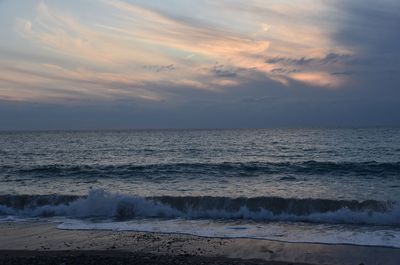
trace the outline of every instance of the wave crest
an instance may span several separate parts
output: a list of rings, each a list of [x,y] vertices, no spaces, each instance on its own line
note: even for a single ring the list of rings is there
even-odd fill
[[[145,197],[131,196],[109,193],[103,190],[91,190],[88,196],[36,195],[6,195],[0,196],[0,215],[11,215],[23,217],[60,216],[78,218],[111,218],[122,219],[145,218],[176,218],[199,219],[244,219],[262,221],[281,221],[350,224],[364,224],[400,226],[400,206],[398,202],[382,202],[370,200],[361,202],[356,201],[311,199],[292,199],[273,197],[239,198],[219,197]]]

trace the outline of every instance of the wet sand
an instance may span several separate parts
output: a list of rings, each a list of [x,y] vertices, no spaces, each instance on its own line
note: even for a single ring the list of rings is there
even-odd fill
[[[2,223],[0,227],[0,264],[123,264],[247,264],[279,264],[352,265],[366,264],[398,265],[400,260],[400,249],[391,248],[342,245],[334,245],[295,243],[249,239],[229,239],[207,238],[188,235],[130,232],[106,231],[75,231],[57,229],[56,224],[40,223]]]
[[[183,255],[173,256],[175,255],[159,255],[148,253],[134,253],[118,251],[49,251],[45,252],[33,251],[0,251],[0,265],[16,265],[25,264],[29,265],[50,264],[87,265],[106,265],[121,264],[148,265],[152,264],[167,265],[183,265],[187,264],[196,265],[203,265],[207,264],[218,265],[256,265],[260,264],[267,265],[311,265],[309,264],[294,263],[257,260],[249,260],[235,259],[220,257],[210,257]]]

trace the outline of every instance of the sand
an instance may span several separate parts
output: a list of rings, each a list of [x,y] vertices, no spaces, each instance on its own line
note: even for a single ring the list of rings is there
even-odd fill
[[[44,252],[32,251],[0,251],[0,264],[9,265],[19,265],[23,264],[36,265],[42,264],[89,265],[111,265],[116,264],[120,265],[124,264],[145,265],[155,264],[162,265],[184,265],[188,264],[195,265],[203,265],[207,264],[220,265],[292,265],[311,265],[306,264],[255,260],[251,260],[233,259],[221,257],[211,257],[184,255],[160,255],[148,253],[137,253],[117,251],[48,251]]]
[[[277,264],[270,261],[283,262],[278,264],[352,265],[364,264],[400,265],[400,249],[392,248],[343,245],[310,244],[302,243],[289,243],[276,241],[247,239],[229,239],[207,238],[188,235],[130,232],[106,231],[90,231],[62,230],[57,228],[57,224],[45,223],[0,223],[0,264],[156,264]],[[116,261],[116,263],[110,263],[108,259]],[[89,263],[97,259],[98,263]]]

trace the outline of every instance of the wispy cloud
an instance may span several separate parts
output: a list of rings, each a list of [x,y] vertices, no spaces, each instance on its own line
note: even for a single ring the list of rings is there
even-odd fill
[[[315,17],[318,11],[323,12],[327,7],[320,3],[309,9],[306,5],[298,6],[289,1],[267,3],[263,1],[252,0],[247,2],[239,1],[203,1],[198,3],[208,12],[204,17],[191,17],[183,13],[174,13],[161,7],[156,9],[147,5],[119,0],[103,0],[96,3],[97,8],[108,10],[105,16],[82,17],[75,12],[67,12],[57,7],[57,3],[43,0],[37,3],[34,14],[31,18],[21,17],[16,18],[17,33],[29,44],[59,59],[41,62],[38,58],[22,62],[21,58],[14,58],[14,68],[4,67],[10,65],[11,58],[3,62],[0,74],[2,87],[0,97],[42,100],[59,97],[62,90],[63,97],[80,98],[106,98],[133,97],[149,100],[162,100],[168,98],[170,94],[166,89],[173,86],[184,89],[202,89],[215,92],[247,83],[255,77],[258,81],[261,77],[285,85],[290,85],[292,81],[318,87],[339,87],[346,81],[342,76],[329,74],[336,71],[342,58],[351,52],[336,45],[330,38],[329,30],[316,26],[314,20],[303,19],[308,15]],[[30,93],[20,93],[26,86],[35,87]],[[220,10],[220,17],[216,19],[213,8]]]
[[[119,117],[121,124],[131,127],[135,116],[139,127],[188,126],[255,126],[332,125],[355,124],[398,124],[399,102],[399,51],[400,3],[396,0],[373,1],[267,0],[173,0],[157,1],[135,0],[56,0],[0,1],[0,109],[0,127],[6,128],[4,120],[8,120],[10,125],[19,124],[21,128],[43,116],[42,128],[55,121],[71,110],[71,124],[76,123],[76,116],[87,116],[81,124],[90,124],[92,119],[97,119],[100,128],[108,118],[110,127],[115,125],[114,120]],[[33,111],[37,106],[47,106],[39,115]],[[54,115],[55,106],[61,108],[60,116]]]

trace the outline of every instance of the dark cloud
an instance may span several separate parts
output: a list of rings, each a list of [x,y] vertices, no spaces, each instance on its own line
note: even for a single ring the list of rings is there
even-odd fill
[[[171,65],[147,65],[143,66],[143,70],[144,69],[148,71],[155,72],[159,73],[158,72],[172,71],[176,69],[175,65],[173,64],[169,64]]]
[[[320,58],[315,57],[307,58],[309,57],[296,58],[282,57],[278,57],[268,58],[265,63],[274,64],[278,64],[288,66],[304,66],[317,65],[335,63],[348,61],[351,57],[351,56],[344,54],[330,53],[325,56],[326,57]]]
[[[179,87],[169,84],[148,84],[145,88],[162,94],[165,101],[152,102],[136,99],[123,98],[112,102],[97,102],[78,104],[41,104],[5,101],[0,101],[0,129],[75,129],[150,128],[271,127],[334,126],[347,126],[400,125],[400,38],[400,2],[393,0],[374,1],[370,0],[360,0],[350,1],[340,0],[335,3],[341,15],[332,37],[340,47],[347,47],[352,53],[351,57],[344,54],[331,53],[323,58],[309,57],[292,58],[286,57],[274,57],[266,59],[266,63],[275,64],[274,74],[286,74],[305,69],[317,69],[321,67],[334,75],[343,76],[351,81],[340,89],[324,89],[293,82],[290,86],[280,84],[259,73],[251,73],[251,79],[241,80],[242,75],[250,73],[243,69],[238,69],[218,63],[204,70],[216,77],[225,78],[234,78],[243,82],[238,87],[228,88],[220,93],[187,87]],[[86,83],[76,80],[69,80],[74,86],[103,87],[131,91],[133,84],[119,83],[113,82],[107,83],[91,80]],[[145,66],[147,70],[153,72],[174,71],[175,65]],[[12,56],[24,58],[25,54],[16,54]],[[69,78],[60,76],[57,80],[62,81]],[[30,60],[37,61],[41,58],[31,57]],[[45,79],[49,74],[42,74]],[[65,92],[60,87],[60,94]],[[336,64],[340,67],[329,67]],[[187,23],[194,23],[188,19]]]
[[[349,76],[355,74],[355,72],[349,71],[342,71],[340,72],[334,72],[330,73],[331,75],[342,76]]]
[[[328,90],[308,87],[303,84],[296,84],[296,89],[282,85],[260,74],[242,84],[240,88],[229,89],[229,93],[217,93],[205,90],[195,90],[185,87],[169,86],[165,84],[153,84],[152,88],[156,91],[165,91],[164,97],[174,99],[154,103],[137,99],[122,99],[111,102],[72,102],[68,104],[42,104],[4,101],[0,101],[0,130],[11,129],[110,129],[145,128],[241,128],[325,126],[351,126],[400,125],[400,115],[400,97],[386,98],[367,98],[356,89]]]
[[[218,77],[230,78],[235,77],[239,74],[236,72],[240,71],[240,69],[236,69],[220,64],[216,63],[211,67],[210,72],[214,75]]]
[[[292,73],[299,72],[299,70],[292,69],[282,68],[275,68],[271,70],[272,73],[279,74],[288,74]]]
[[[367,0],[363,1],[340,1],[340,9],[343,10],[343,20],[339,30],[337,32],[336,37],[339,42],[355,47],[365,56],[372,56],[376,55],[384,57],[391,55],[399,56],[400,38],[399,30],[400,26],[400,2],[396,0],[384,0],[380,1]]]
[[[342,13],[342,19],[334,36],[333,36],[337,43],[343,46],[349,47],[354,53],[352,60],[347,63],[346,68],[335,74],[344,74],[351,75],[352,80],[356,82],[352,84],[351,90],[359,94],[359,98],[380,99],[400,98],[400,36],[399,32],[400,26],[400,2],[396,0],[392,0],[374,1],[370,0],[360,1],[343,1],[339,2],[338,6]],[[382,104],[381,100],[376,104]],[[393,115],[391,112],[386,115]]]
[[[334,93],[305,93],[296,92],[290,97],[291,92],[278,87],[265,90],[265,84],[258,87],[249,88],[249,93],[259,96],[246,97],[242,94],[229,97],[221,101],[217,94],[213,100],[202,97],[180,104],[174,105],[164,102],[149,105],[139,101],[106,102],[102,104],[70,105],[44,104],[5,102],[0,102],[0,130],[11,129],[117,129],[140,128],[255,128],[288,127],[327,126],[335,127],[340,126],[368,126],[383,125],[394,126],[400,124],[400,116],[395,114],[399,112],[400,100],[366,100],[354,98],[348,98],[344,99]]]
[[[368,0],[364,1],[341,1],[340,7],[344,13],[344,20],[340,25],[335,37],[337,42],[348,46],[355,50],[358,59],[355,63],[357,67],[370,73],[369,69],[373,69],[379,72],[387,70],[391,71],[395,70],[400,71],[400,36],[399,32],[400,26],[400,2],[395,0],[389,0],[377,1]]]

